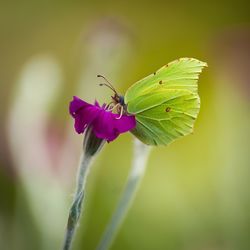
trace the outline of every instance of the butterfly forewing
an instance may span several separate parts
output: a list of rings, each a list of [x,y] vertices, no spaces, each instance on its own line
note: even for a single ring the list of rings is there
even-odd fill
[[[183,89],[188,90],[192,92],[197,92],[198,87],[197,85],[198,77],[202,70],[207,64],[196,59],[190,58],[181,58],[174,61],[164,66],[158,70],[154,73],[148,76],[137,82],[130,87],[126,93],[125,98],[125,103],[128,103],[137,97],[144,94],[149,93],[159,88],[174,89]]]

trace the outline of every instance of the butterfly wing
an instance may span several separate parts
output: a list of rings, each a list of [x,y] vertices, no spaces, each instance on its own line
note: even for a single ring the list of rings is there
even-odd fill
[[[131,132],[138,138],[145,143],[151,145],[166,145],[180,137],[190,134],[193,130],[193,126],[198,114],[200,106],[199,95],[186,90],[175,90],[159,90],[144,95],[137,98],[128,105],[128,112],[135,114],[137,124],[136,128]]]
[[[135,115],[137,123],[136,128],[131,132],[145,143],[151,145],[166,145],[180,137],[190,134],[193,130],[193,126],[198,114],[200,106],[199,97],[197,91],[197,85],[198,77],[203,68],[206,64],[195,59],[183,58],[168,64],[149,76],[139,81],[130,87],[126,93],[125,98],[128,112]]]
[[[183,89],[188,90],[192,92],[197,92],[198,88],[197,84],[199,75],[204,67],[208,65],[207,64],[196,59],[192,58],[181,58],[169,63],[158,70],[152,74],[140,80],[131,86],[127,91],[125,97],[125,102],[128,103],[132,100],[142,95],[150,92],[154,90],[160,88],[158,87],[169,89]]]

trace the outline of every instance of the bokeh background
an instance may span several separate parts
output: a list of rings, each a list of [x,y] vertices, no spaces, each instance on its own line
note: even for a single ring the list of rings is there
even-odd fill
[[[250,95],[250,1],[239,0],[203,1],[194,0],[186,1],[114,1],[60,1],[1,1],[0,8],[0,158],[0,250],[51,250],[60,249],[74,189],[76,171],[83,138],[74,132],[73,121],[68,113],[68,104],[74,94],[90,102],[96,98],[101,101],[107,101],[111,94],[110,90],[98,86],[97,74],[104,74],[122,94],[137,80],[151,73],[163,65],[179,57],[194,57],[207,62],[209,66],[201,75],[199,89],[202,107],[194,133],[166,147],[154,148],[150,157],[146,174],[133,205],[111,249],[113,250],[250,250],[250,199],[249,195],[250,159],[249,155]],[[117,202],[126,180],[132,157],[132,134],[121,135],[116,141],[105,146],[92,167],[87,186],[85,213],[74,244],[74,249],[94,250],[97,245]]]

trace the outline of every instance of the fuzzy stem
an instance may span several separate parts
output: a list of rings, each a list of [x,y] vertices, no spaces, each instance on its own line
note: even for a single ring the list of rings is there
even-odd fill
[[[130,171],[128,179],[120,200],[116,209],[105,231],[99,245],[98,244],[97,250],[108,250],[111,245],[113,240],[118,232],[119,228],[121,225],[133,201],[139,186],[141,180],[144,175],[145,169],[146,169],[146,165],[150,150],[150,147],[135,139],[134,146],[134,153],[131,171]]]
[[[64,250],[68,250],[71,248],[72,242],[77,225],[82,211],[82,205],[84,197],[86,180],[89,171],[89,167],[91,162],[92,156],[85,154],[84,153],[81,157],[79,168],[77,185],[76,190],[74,197],[74,199],[71,207],[69,213],[67,228],[63,249]]]
[[[70,250],[72,243],[74,235],[82,210],[82,204],[84,200],[85,192],[86,179],[88,174],[91,162],[93,158],[101,149],[105,143],[105,140],[96,137],[92,130],[92,127],[88,127],[84,137],[83,146],[83,153],[81,157],[79,169],[76,189],[73,202],[71,207],[69,213],[67,228],[64,241],[63,250]]]

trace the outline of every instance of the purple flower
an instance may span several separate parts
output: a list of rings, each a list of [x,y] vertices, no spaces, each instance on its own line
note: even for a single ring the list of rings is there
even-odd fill
[[[74,125],[76,132],[80,134],[84,132],[86,128],[91,126],[94,133],[97,138],[103,139],[108,141],[112,141],[119,136],[119,134],[126,132],[132,129],[136,126],[136,121],[134,116],[130,115],[122,115],[119,119],[119,114],[113,113],[105,108],[105,104],[101,107],[96,100],[94,105],[88,103],[75,96],[74,96],[72,101],[70,102],[69,111],[75,120],[75,125]]]

